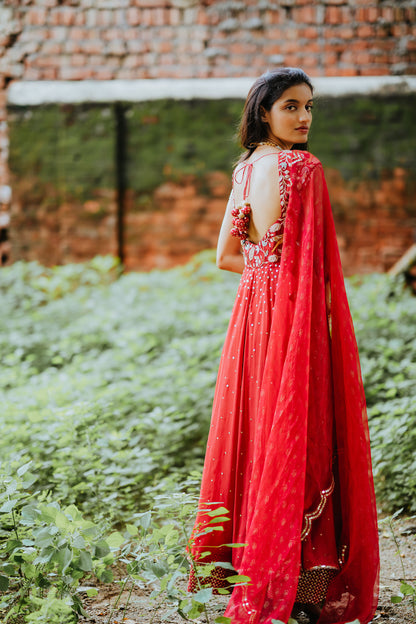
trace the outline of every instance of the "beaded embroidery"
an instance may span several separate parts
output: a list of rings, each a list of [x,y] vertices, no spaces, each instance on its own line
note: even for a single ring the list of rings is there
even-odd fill
[[[281,216],[272,224],[258,243],[254,243],[248,239],[248,229],[251,211],[251,207],[247,198],[249,193],[251,176],[253,169],[253,163],[247,163],[233,173],[233,183],[242,183],[246,174],[244,190],[244,200],[242,204],[237,206],[232,210],[233,222],[232,235],[240,238],[243,250],[246,266],[253,268],[259,267],[266,263],[275,264],[280,262],[282,252],[284,225],[292,181],[290,175],[290,169],[293,164],[305,160],[305,155],[301,152],[287,150],[277,153],[278,163],[278,176],[281,210]],[[270,156],[276,156],[276,154],[268,154],[261,157]]]

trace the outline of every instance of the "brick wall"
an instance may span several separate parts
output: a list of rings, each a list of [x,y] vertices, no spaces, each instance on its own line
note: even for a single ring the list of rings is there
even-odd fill
[[[225,77],[252,76],[279,65],[301,66],[312,76],[364,76],[416,74],[416,7],[413,0],[245,0],[43,0],[4,0],[0,6],[0,186],[9,183],[6,90],[11,81],[52,80]]]
[[[12,255],[14,259],[38,260],[46,265],[86,260],[97,253],[116,253],[118,224],[122,225],[124,262],[129,269],[164,268],[185,262],[198,251],[215,246],[222,217],[230,189],[231,165],[239,153],[233,136],[243,100],[159,100],[123,104],[125,123],[124,177],[126,190],[122,216],[117,211],[115,188],[116,168],[115,153],[118,105],[61,105],[9,108],[11,180],[14,194],[11,227]],[[391,267],[412,243],[416,232],[416,183],[413,172],[416,168],[416,134],[409,131],[414,125],[416,98],[416,94],[398,96],[317,98],[310,140],[311,151],[321,159],[326,172],[345,273],[384,271]]]

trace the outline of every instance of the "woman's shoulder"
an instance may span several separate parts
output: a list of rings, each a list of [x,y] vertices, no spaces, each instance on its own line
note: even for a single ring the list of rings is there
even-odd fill
[[[310,152],[302,150],[286,150],[281,153],[281,160],[285,162],[289,165],[294,166],[298,164],[305,165],[309,166],[313,168],[317,166],[323,167],[320,160]]]
[[[264,174],[273,173],[279,167],[282,171],[286,170],[288,174],[295,175],[298,170],[303,169],[305,174],[305,168],[311,170],[317,167],[323,167],[318,158],[309,152],[301,150],[281,150],[283,151],[263,154],[260,156],[241,161],[235,167],[233,173],[233,179],[239,178],[246,170],[250,171],[255,164],[256,168]]]

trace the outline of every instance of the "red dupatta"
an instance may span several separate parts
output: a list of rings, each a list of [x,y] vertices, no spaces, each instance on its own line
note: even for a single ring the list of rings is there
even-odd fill
[[[345,549],[345,564],[330,584],[319,624],[347,623],[357,619],[364,624],[372,619],[377,605],[379,565],[377,521],[365,400],[355,337],[347,300],[330,203],[321,164],[314,156],[305,153],[305,158],[293,164],[290,175],[292,182],[286,220],[277,296],[259,408],[258,427],[264,443],[258,445],[251,480],[247,543],[237,572],[251,577],[251,584],[234,589],[225,615],[231,618],[233,624],[271,624],[273,619],[287,622],[295,599],[301,559],[301,536],[305,515],[311,519],[321,500],[321,492],[331,486],[332,474],[335,481],[334,497],[339,510],[338,539]],[[320,425],[325,410],[332,410],[335,427],[332,441]],[[330,287],[332,336],[329,334],[325,298],[326,283]]]

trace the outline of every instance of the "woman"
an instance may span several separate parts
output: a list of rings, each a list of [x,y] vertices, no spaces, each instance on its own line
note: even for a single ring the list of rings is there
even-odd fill
[[[192,551],[195,561],[224,562],[252,580],[248,584],[234,588],[225,614],[235,624],[271,624],[276,620],[284,622],[303,610],[314,623],[370,622],[377,606],[379,561],[376,511],[364,394],[354,333],[348,306],[330,205],[321,163],[305,149],[312,119],[313,89],[309,77],[301,70],[287,68],[264,74],[252,86],[245,105],[240,130],[241,143],[247,149],[234,170],[233,187],[219,237],[217,261],[219,268],[243,273],[222,354],[215,396]],[[223,523],[223,531],[206,531],[211,517],[206,512],[220,505],[228,509],[230,521]],[[217,566],[208,581],[213,587],[225,586],[229,568]],[[191,574],[190,589],[196,588],[196,578]],[[246,545],[234,549],[227,545],[236,543]]]

